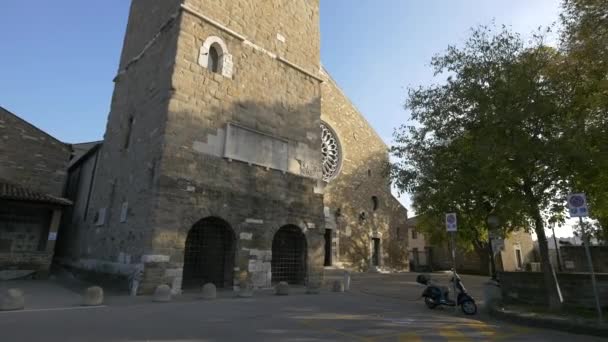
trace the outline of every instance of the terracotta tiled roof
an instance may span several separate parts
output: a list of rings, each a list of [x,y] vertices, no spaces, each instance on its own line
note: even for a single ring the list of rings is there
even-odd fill
[[[37,192],[30,189],[26,188],[10,183],[6,181],[0,180],[0,200],[5,200],[20,201],[44,203],[50,204],[61,205],[67,206],[72,205],[72,202],[66,199],[50,195]]]

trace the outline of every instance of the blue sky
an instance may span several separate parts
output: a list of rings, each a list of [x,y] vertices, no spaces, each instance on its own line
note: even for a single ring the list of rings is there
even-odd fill
[[[428,84],[434,81],[429,62],[432,56],[446,49],[449,44],[459,44],[465,40],[471,27],[492,22],[508,25],[518,32],[528,34],[540,25],[548,25],[558,20],[561,0],[321,0],[322,62],[350,98],[389,145],[394,128],[406,122],[408,116],[403,108],[407,87]],[[79,0],[0,0],[0,105],[8,109],[65,142],[79,142],[99,139],[103,136],[113,88],[112,79],[116,72],[125,29],[130,0],[85,1]]]

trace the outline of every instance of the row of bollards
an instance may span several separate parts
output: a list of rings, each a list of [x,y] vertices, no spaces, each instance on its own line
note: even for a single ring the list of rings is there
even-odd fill
[[[25,307],[25,294],[23,290],[16,288],[0,291],[0,311],[12,311],[23,310]],[[104,297],[103,288],[96,286],[85,289],[83,295],[82,306],[98,306],[103,305]]]
[[[0,292],[0,311],[6,311],[23,310],[25,307],[25,294],[21,289],[13,288]],[[98,286],[88,287],[84,292],[82,306],[101,306],[104,302],[104,292],[102,288]],[[169,302],[172,300],[173,292],[170,286],[166,285],[158,285],[155,290],[152,298],[154,302]],[[209,283],[202,287],[201,299],[208,300],[212,300],[217,298],[217,290],[214,284]],[[248,298],[253,296],[254,286],[251,281],[245,281],[240,287],[237,296],[241,298]],[[323,282],[319,281],[309,281],[306,290],[306,294],[320,294]],[[350,278],[347,282],[340,280],[333,281],[332,292],[344,292],[349,290]],[[281,282],[275,286],[275,294],[279,296],[287,296],[290,292],[290,288],[288,282]]]

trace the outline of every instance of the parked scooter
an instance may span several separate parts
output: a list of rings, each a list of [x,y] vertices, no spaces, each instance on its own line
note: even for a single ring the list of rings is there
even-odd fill
[[[469,315],[473,315],[477,313],[477,306],[473,297],[469,295],[463,285],[462,281],[458,275],[454,272],[455,277],[453,276],[450,282],[454,282],[454,277],[456,282],[457,300],[451,299],[448,287],[444,286],[440,286],[432,283],[430,276],[424,275],[418,275],[417,282],[423,285],[427,286],[422,295],[426,305],[429,309],[433,309],[439,306],[460,306],[463,313]]]

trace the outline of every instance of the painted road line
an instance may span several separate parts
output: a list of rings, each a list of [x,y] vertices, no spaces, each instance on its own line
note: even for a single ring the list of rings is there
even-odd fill
[[[447,339],[449,341],[469,341],[470,339],[463,333],[457,330],[456,331],[456,326],[448,326],[448,327],[440,329],[439,334],[443,337]]]
[[[59,311],[82,310],[87,310],[105,308],[105,304],[100,306],[91,306],[69,307],[52,308],[42,309],[28,309],[24,310],[4,311],[0,311],[0,314],[12,314],[23,313],[40,312]]]
[[[479,323],[474,323],[464,324],[464,327],[465,326],[476,331],[479,335],[481,335],[485,338],[490,338],[490,339],[495,337],[497,333],[495,329],[492,327],[482,322],[477,322]]]
[[[420,336],[414,333],[405,333],[407,334],[403,334],[399,335],[399,337],[398,341],[401,342],[422,342],[422,340]]]

